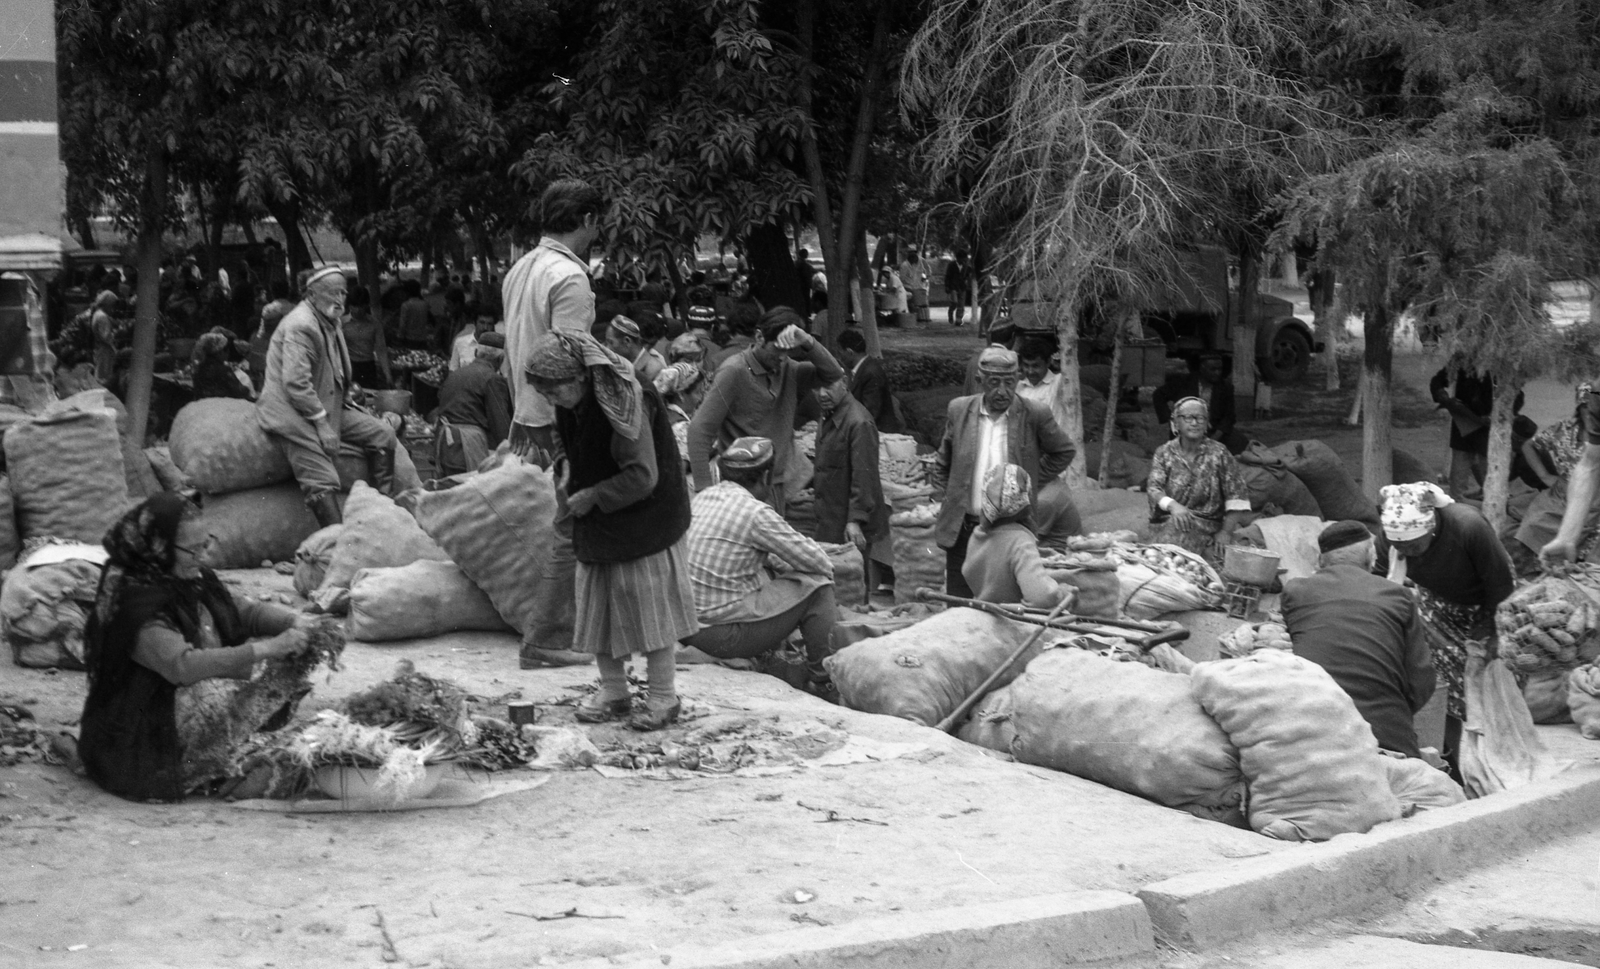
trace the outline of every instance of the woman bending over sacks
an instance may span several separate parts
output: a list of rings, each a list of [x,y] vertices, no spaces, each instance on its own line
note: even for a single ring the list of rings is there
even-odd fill
[[[1071,592],[1057,584],[1043,567],[1032,520],[1030,500],[1031,480],[1025,469],[1013,464],[1005,464],[990,469],[985,476],[979,525],[973,532],[962,574],[973,591],[974,597],[982,601],[1008,604],[1021,603],[1028,607],[1050,609]]]
[[[284,726],[301,698],[311,691],[308,676],[318,658],[295,655],[307,650],[314,618],[287,608],[234,597],[204,562],[211,542],[197,506],[176,494],[156,495],[123,515],[103,540],[109,555],[85,634],[89,689],[81,719],[79,754],[89,777],[108,792],[133,800],[178,801],[186,794],[238,775],[237,755],[252,732]],[[255,663],[270,661],[253,679]]]
[[[1202,556],[1214,565],[1220,564],[1220,549],[1231,543],[1242,516],[1250,511],[1249,494],[1237,464],[1225,445],[1207,436],[1209,407],[1202,399],[1188,396],[1174,404],[1170,428],[1175,436],[1156,450],[1146,486],[1153,524],[1150,542],[1175,545]]]

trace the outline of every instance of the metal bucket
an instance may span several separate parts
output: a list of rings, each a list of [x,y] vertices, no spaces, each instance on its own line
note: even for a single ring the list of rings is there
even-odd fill
[[[393,413],[403,417],[411,412],[412,395],[411,391],[397,390],[380,390],[371,392],[372,409],[378,413]]]
[[[1224,551],[1224,560],[1222,572],[1224,578],[1263,588],[1270,586],[1276,578],[1280,557],[1261,549],[1239,546],[1227,546]]]

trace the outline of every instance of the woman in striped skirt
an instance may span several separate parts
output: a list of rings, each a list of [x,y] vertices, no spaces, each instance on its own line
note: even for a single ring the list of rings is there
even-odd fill
[[[557,331],[538,338],[528,356],[526,379],[556,407],[557,491],[565,514],[571,516],[577,566],[574,650],[596,654],[600,681],[598,693],[576,710],[579,721],[598,722],[631,716],[629,725],[640,730],[657,730],[677,720],[681,706],[675,690],[676,643],[699,629],[683,549],[691,513],[681,460],[664,406],[653,386],[641,387],[631,365],[584,333]],[[624,661],[636,652],[647,656],[649,695],[645,710],[633,711]]]

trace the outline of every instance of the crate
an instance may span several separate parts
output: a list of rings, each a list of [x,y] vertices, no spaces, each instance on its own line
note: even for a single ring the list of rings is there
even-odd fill
[[[1261,588],[1247,583],[1228,580],[1224,580],[1223,602],[1225,606],[1227,615],[1233,618],[1246,619],[1256,608],[1263,593]]]

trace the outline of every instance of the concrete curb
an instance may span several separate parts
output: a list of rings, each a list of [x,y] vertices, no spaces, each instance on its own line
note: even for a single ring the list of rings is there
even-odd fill
[[[569,964],[569,969],[597,966],[659,969],[666,964],[674,969],[920,969],[998,967],[1009,969],[1052,969],[1064,966],[1089,966],[1153,961],[1155,949],[1152,927],[1144,905],[1132,895],[1110,891],[1083,891],[861,920],[834,926],[799,929],[707,947],[680,947],[652,956]]]
[[[1570,769],[1558,777],[1488,798],[1381,826],[1369,834],[1341,836],[1325,843],[1243,861],[1225,869],[1179,876],[1149,885],[1137,893],[1146,906],[1159,939],[1195,951],[1268,930],[1285,928],[1361,911],[1429,880],[1473,868],[1551,836],[1600,823],[1600,767],[1584,766]]]

